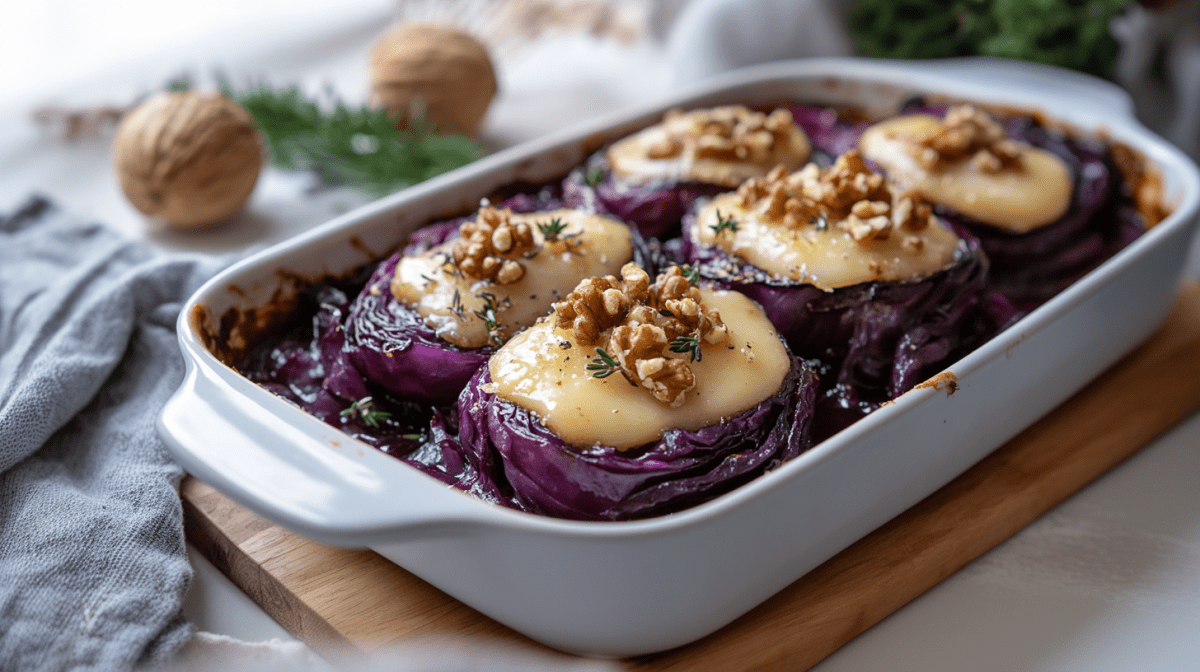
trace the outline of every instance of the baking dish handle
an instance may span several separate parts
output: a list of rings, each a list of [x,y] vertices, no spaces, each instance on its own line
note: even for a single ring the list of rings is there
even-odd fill
[[[186,379],[160,412],[157,428],[173,456],[188,472],[263,517],[312,538],[335,545],[358,546],[446,532],[444,528],[485,516],[505,513],[421,473],[398,460],[353,439],[245,379],[220,364],[202,357],[189,358]]]

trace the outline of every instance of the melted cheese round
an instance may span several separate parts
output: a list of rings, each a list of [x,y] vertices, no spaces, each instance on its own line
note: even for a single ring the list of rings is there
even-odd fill
[[[549,310],[553,303],[570,293],[583,278],[617,274],[622,266],[632,259],[632,234],[627,226],[613,219],[573,210],[510,215],[511,223],[527,222],[533,230],[535,247],[540,248],[535,256],[517,259],[525,268],[525,274],[520,281],[506,286],[454,274],[451,251],[458,238],[454,238],[416,257],[404,257],[397,266],[391,285],[392,294],[400,301],[414,308],[441,339],[459,347],[476,348],[489,344],[488,324],[476,313],[486,311],[489,300],[495,309],[497,335],[502,339],[532,324]],[[547,242],[536,225],[557,218],[567,225],[556,241]]]
[[[790,367],[790,359],[775,330],[759,306],[739,293],[701,289],[704,307],[717,309],[733,337],[729,345],[704,346],[701,360],[690,363],[697,385],[687,393],[686,401],[676,409],[654,399],[645,388],[635,387],[619,373],[596,379],[585,368],[596,355],[595,349],[577,345],[570,330],[554,329],[553,319],[545,319],[512,339],[489,359],[489,369],[497,395],[541,417],[545,425],[571,446],[607,445],[625,450],[658,440],[667,429],[700,429],[741,413],[777,392]]]
[[[826,291],[870,281],[908,282],[926,277],[953,265],[959,238],[941,223],[934,223],[917,232],[893,231],[886,239],[858,241],[832,223],[820,228],[814,223],[793,230],[779,223],[765,220],[756,212],[742,207],[740,195],[731,193],[719,195],[699,211],[692,229],[693,240],[701,244],[719,247],[726,252],[770,273],[815,286]],[[721,219],[737,221],[737,231],[717,233],[719,211]]]
[[[785,141],[776,141],[768,154],[756,161],[751,159],[735,161],[701,157],[697,156],[696,138],[701,132],[699,122],[689,113],[666,120],[619,141],[609,148],[607,157],[615,175],[627,181],[645,183],[664,181],[695,181],[732,187],[736,187],[749,178],[763,176],[777,165],[783,164],[791,172],[805,165],[811,152],[811,143],[801,128],[793,122],[789,124]],[[667,158],[651,158],[647,155],[652,145],[673,140],[683,145],[678,154]]]
[[[1061,159],[1050,152],[1022,143],[1020,166],[988,174],[973,166],[968,157],[936,171],[930,171],[921,166],[916,157],[921,149],[920,140],[936,134],[942,128],[940,120],[931,115],[920,114],[898,117],[872,126],[863,133],[858,146],[864,156],[887,170],[889,180],[902,189],[916,191],[930,201],[941,204],[982,222],[1016,233],[1024,233],[1059,220],[1069,208],[1072,191],[1072,181],[1069,169]]]

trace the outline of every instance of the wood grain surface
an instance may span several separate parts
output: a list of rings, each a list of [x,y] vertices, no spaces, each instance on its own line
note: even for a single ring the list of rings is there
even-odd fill
[[[957,479],[713,635],[676,650],[623,661],[628,670],[716,671],[806,669],[993,547],[1200,408],[1200,286],[1186,284],[1167,323],[1152,338],[1079,393]],[[460,603],[373,552],[330,547],[289,532],[250,513],[205,484],[188,477],[181,486],[187,537],[209,560],[293,634],[336,663],[407,638],[482,635],[540,646]]]

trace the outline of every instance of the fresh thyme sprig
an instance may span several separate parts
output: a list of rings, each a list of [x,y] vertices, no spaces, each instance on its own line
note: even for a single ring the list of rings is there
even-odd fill
[[[719,209],[715,211],[718,223],[709,227],[714,233],[715,236],[720,236],[725,230],[732,234],[737,232],[739,227],[738,222],[731,216],[727,218],[722,215]]]
[[[567,224],[560,219],[556,217],[547,222],[541,222],[537,223],[537,228],[543,235],[546,241],[554,241],[558,239],[559,234],[566,229]]]
[[[596,347],[597,356],[591,359],[591,363],[586,366],[586,370],[592,372],[592,377],[597,378],[605,378],[611,375],[618,370],[620,366],[618,362],[601,347]]]
[[[366,396],[354,402],[347,408],[340,412],[340,416],[345,417],[361,419],[363,423],[371,427],[378,428],[380,422],[389,418],[393,415],[388,412],[376,410],[371,396]]]
[[[461,134],[432,132],[422,109],[413,109],[407,128],[398,131],[386,111],[352,107],[335,98],[325,107],[306,96],[296,87],[276,89],[261,85],[237,92],[226,82],[221,82],[220,91],[243,105],[255,119],[268,145],[273,167],[290,171],[314,171],[327,185],[347,185],[376,198],[480,159],[486,153],[473,141]],[[174,81],[171,86],[185,86]]]
[[[698,266],[695,266],[688,264],[679,265],[682,276],[686,280],[691,284],[696,284],[700,279],[701,275]]]
[[[669,348],[672,352],[679,353],[690,353],[689,361],[693,362],[700,361],[702,356],[699,336],[679,336],[672,341]]]
[[[485,301],[483,309],[474,311],[474,314],[483,321],[488,332],[489,338],[493,343],[497,344],[501,341],[499,332],[499,328],[497,314],[497,308],[494,295],[485,292],[479,295]]]

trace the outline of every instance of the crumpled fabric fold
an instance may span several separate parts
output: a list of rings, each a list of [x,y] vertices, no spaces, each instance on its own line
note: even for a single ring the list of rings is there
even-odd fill
[[[158,411],[182,379],[184,367],[176,340],[175,321],[183,301],[226,262],[208,257],[164,254],[64,211],[44,199],[35,196],[0,219],[0,670],[120,670],[170,657],[192,637],[191,627],[179,613],[192,573],[185,551],[178,486],[184,471],[170,458],[154,427]]]

